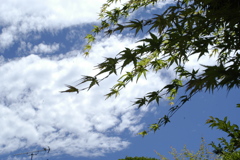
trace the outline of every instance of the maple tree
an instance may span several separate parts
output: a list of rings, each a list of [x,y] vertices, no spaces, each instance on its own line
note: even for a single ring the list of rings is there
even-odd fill
[[[171,102],[172,105],[168,112],[159,119],[159,121],[149,126],[149,129],[138,134],[145,135],[152,131],[156,131],[162,126],[166,125],[174,114],[188,101],[197,93],[201,91],[208,91],[213,92],[217,89],[222,88],[229,90],[240,87],[240,30],[239,26],[240,22],[240,1],[236,0],[176,0],[170,5],[160,14],[154,14],[149,18],[130,19],[129,15],[143,8],[154,6],[161,0],[130,0],[123,4],[119,7],[111,9],[111,5],[121,0],[108,0],[102,7],[99,15],[100,19],[100,25],[95,25],[91,33],[86,36],[87,42],[84,49],[84,55],[89,55],[92,46],[96,40],[97,35],[110,36],[114,34],[119,34],[125,31],[134,33],[135,36],[142,35],[149,35],[137,41],[139,45],[134,48],[126,48],[120,52],[114,57],[106,57],[104,61],[96,66],[100,70],[95,76],[83,76],[80,83],[76,86],[76,90],[82,83],[89,83],[89,86],[80,90],[88,90],[113,74],[120,76],[115,85],[111,88],[109,93],[106,93],[106,98],[119,95],[121,90],[125,88],[132,81],[137,80],[142,76],[147,77],[149,72],[154,72],[157,74],[162,70],[168,70],[173,67],[176,76],[170,83],[163,87],[148,93],[144,97],[140,97],[135,100],[133,104],[138,108],[156,102],[159,106],[159,101],[166,97],[173,102],[180,89],[186,90],[185,94],[180,96],[178,103]],[[199,61],[200,59],[215,57],[215,63],[211,65],[207,64],[201,64],[198,69],[187,69],[185,65],[192,56],[197,56]],[[126,66],[131,66],[131,70],[126,70]],[[144,8],[141,12],[145,12]],[[104,76],[103,78],[98,78]]]

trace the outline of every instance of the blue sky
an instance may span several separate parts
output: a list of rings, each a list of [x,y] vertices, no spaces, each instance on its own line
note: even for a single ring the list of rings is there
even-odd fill
[[[21,160],[30,159],[29,154],[14,156],[15,154],[36,151],[48,146],[52,149],[48,154],[42,152],[32,158],[42,160],[50,159],[67,160],[115,160],[129,156],[143,156],[159,158],[153,150],[168,156],[171,145],[180,151],[186,144],[190,150],[197,151],[203,136],[208,144],[222,136],[227,136],[222,132],[208,127],[205,123],[209,116],[213,116],[221,118],[228,116],[232,122],[238,124],[239,109],[235,108],[236,103],[239,103],[239,90],[233,90],[228,93],[224,88],[212,94],[206,93],[199,93],[190,101],[171,119],[171,123],[155,133],[150,133],[147,137],[136,136],[137,133],[156,121],[170,106],[167,101],[162,101],[160,106],[143,107],[139,110],[131,106],[133,99],[141,96],[150,91],[161,88],[175,76],[171,68],[167,73],[149,73],[147,79],[140,79],[138,83],[132,83],[123,91],[119,97],[105,100],[104,95],[118,78],[113,76],[102,82],[99,87],[94,87],[90,91],[77,94],[65,94],[58,92],[67,88],[63,84],[76,85],[82,75],[94,75],[98,71],[93,68],[105,57],[113,56],[126,47],[136,47],[135,41],[139,39],[128,33],[121,35],[114,35],[109,38],[105,37],[99,37],[93,46],[90,56],[86,58],[82,56],[85,35],[91,30],[91,26],[98,23],[98,13],[105,0],[49,0],[35,1],[29,0],[19,1],[9,0],[1,4],[0,26],[1,30],[0,35],[0,91],[0,125],[1,129],[0,136],[0,160]],[[134,13],[131,17],[142,18],[152,13],[161,12],[165,3],[160,3],[153,8],[147,8],[144,13]],[[200,63],[209,64],[215,64],[214,59],[203,58],[197,63],[197,57],[193,57],[186,65],[189,69],[198,68]]]

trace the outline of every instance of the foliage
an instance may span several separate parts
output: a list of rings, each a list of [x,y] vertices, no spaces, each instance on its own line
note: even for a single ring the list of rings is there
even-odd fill
[[[74,92],[79,93],[79,90],[75,87],[70,85],[66,85],[66,87],[70,88],[64,91],[60,91],[61,93],[68,92]]]
[[[223,158],[223,160],[239,160],[240,158],[240,151],[235,151],[237,152],[229,153],[224,153]]]
[[[204,142],[204,138],[202,138],[199,150],[196,153],[189,151],[185,145],[183,149],[180,153],[174,148],[170,148],[173,150],[169,152],[169,153],[174,157],[170,159],[179,160],[183,160],[187,159],[192,160],[211,160],[209,159],[216,160],[220,160],[221,158],[214,153],[210,152],[207,146],[205,140]],[[118,159],[121,160],[158,160],[154,158],[138,157],[127,157],[124,159]],[[155,150],[156,154],[160,157],[160,160],[169,160],[169,159],[162,155],[156,151]]]
[[[230,121],[227,121],[227,117],[226,117],[222,120],[218,119],[220,118],[215,118],[211,117],[210,118],[207,123],[211,123],[210,127],[217,127],[217,129],[219,129],[227,133],[230,138],[230,142],[226,142],[228,141],[224,138],[218,138],[219,141],[220,139],[220,143],[217,147],[212,141],[212,146],[216,149],[213,151],[217,154],[222,154],[225,152],[229,152],[231,153],[235,151],[239,148],[240,148],[240,132],[239,127],[235,124],[231,125]]]
[[[232,159],[232,160],[236,159],[240,159],[240,151],[239,153],[240,145],[240,131],[238,125],[234,124],[231,124],[230,121],[227,120],[227,117],[226,117],[222,120],[220,120],[219,118],[209,117],[211,118],[207,120],[207,123],[209,123],[211,128],[215,127],[227,133],[229,138],[230,138],[229,143],[228,140],[222,137],[217,139],[221,142],[217,145],[213,142],[212,141],[211,145],[214,149],[214,151],[213,152],[222,156],[226,159]]]
[[[124,159],[118,159],[121,160],[158,160],[154,158],[140,157],[127,157]]]
[[[183,152],[178,153],[176,149],[174,148],[173,147],[171,152],[169,152],[173,157],[174,160],[183,160],[187,159],[192,160],[211,160],[209,159],[216,160],[220,160],[220,158],[216,155],[214,153],[210,152],[206,144],[206,143],[202,137],[202,139],[201,144],[199,149],[196,153],[189,151],[185,145],[182,151]],[[157,152],[156,152],[158,156],[159,154],[160,160],[169,160],[169,159]]]
[[[149,19],[131,19],[129,15],[141,9],[156,5],[161,0],[130,0],[123,4],[117,8],[110,9],[113,4],[121,0],[108,0],[103,6],[99,15],[101,20],[99,25],[94,26],[92,33],[86,36],[87,42],[85,49],[85,55],[87,56],[98,35],[110,36],[114,34],[119,34],[125,31],[133,32],[136,36],[143,35],[149,35],[137,41],[139,45],[134,48],[126,48],[117,54],[114,58],[110,57],[106,57],[104,61],[96,66],[100,70],[95,76],[84,76],[79,84],[85,83],[89,83],[89,87],[80,90],[89,89],[99,83],[111,75],[118,75],[119,79],[106,95],[106,98],[119,95],[121,90],[125,88],[131,82],[136,80],[136,83],[140,77],[147,77],[149,72],[156,72],[156,75],[163,70],[168,70],[173,68],[176,75],[169,84],[157,90],[148,93],[143,97],[138,98],[132,103],[138,108],[156,102],[159,106],[161,99],[168,97],[172,102],[181,88],[185,89],[186,93],[180,96],[178,103],[172,105],[168,112],[148,129],[139,134],[144,135],[151,131],[156,131],[169,122],[171,117],[188,101],[197,93],[203,91],[215,92],[214,90],[225,87],[228,91],[235,87],[239,88],[240,84],[240,30],[239,26],[240,22],[240,2],[237,0],[176,0],[163,13],[153,14]],[[185,65],[192,56],[198,57],[198,60],[214,57],[216,63],[211,65],[207,64],[203,64],[197,69],[188,70]],[[133,67],[129,70],[126,69],[127,66]],[[144,15],[145,10],[140,10]]]

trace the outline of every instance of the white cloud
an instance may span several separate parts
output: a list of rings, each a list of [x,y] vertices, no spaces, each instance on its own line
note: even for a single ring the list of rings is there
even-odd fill
[[[78,94],[72,93],[60,93],[59,91],[67,89],[63,84],[76,84],[81,75],[92,75],[97,72],[92,68],[102,59],[98,57],[108,56],[116,53],[124,46],[128,46],[132,44],[131,39],[116,37],[113,36],[109,39],[103,40],[94,45],[92,53],[88,59],[81,56],[70,56],[63,58],[51,58],[53,59],[41,58],[36,55],[32,55],[18,59],[3,63],[0,68],[1,79],[0,88],[1,91],[0,96],[0,126],[3,126],[3,131],[0,132],[0,150],[1,154],[15,151],[20,148],[27,148],[36,145],[45,147],[50,146],[54,154],[68,154],[76,156],[99,156],[109,152],[112,152],[124,149],[131,143],[121,138],[120,134],[125,131],[134,134],[142,129],[143,125],[140,121],[143,115],[149,109],[136,110],[136,108],[131,106],[131,101],[147,92],[160,87],[166,84],[156,75],[151,72],[148,80],[141,79],[138,84],[134,83],[130,84],[121,94],[117,99],[112,98],[105,100],[104,95],[108,90],[116,81],[116,77],[112,76],[101,83],[99,87],[95,87],[87,92],[83,91]]]
[[[126,140],[123,140],[120,135],[122,132],[127,131],[134,134],[140,130],[144,124],[139,122],[148,108],[144,108],[137,110],[131,106],[131,102],[135,98],[143,96],[146,92],[161,88],[170,79],[154,73],[149,73],[148,80],[140,79],[138,85],[134,82],[121,92],[121,95],[117,99],[111,98],[105,101],[105,95],[116,81],[116,77],[112,76],[101,83],[99,87],[95,87],[87,92],[81,92],[78,94],[65,94],[58,92],[65,89],[64,84],[77,84],[76,80],[80,79],[82,75],[93,75],[97,72],[92,68],[105,57],[117,54],[122,49],[127,46],[134,46],[135,39],[124,38],[120,36],[113,36],[109,39],[103,39],[94,45],[90,57],[87,59],[81,56],[70,56],[79,54],[78,50],[70,52],[65,55],[58,55],[50,59],[42,58],[37,55],[31,55],[13,60],[7,61],[0,57],[0,82],[0,125],[3,129],[0,133],[0,153],[2,154],[37,145],[44,147],[50,146],[53,153],[58,154],[68,154],[76,156],[99,156],[109,152],[112,152],[124,149],[131,143]],[[68,0],[70,1],[61,0],[57,1],[53,0],[32,1],[28,0],[19,1],[9,0],[0,5],[1,14],[0,19],[3,28],[0,37],[0,48],[7,48],[16,41],[21,41],[19,52],[40,53],[51,53],[59,49],[59,43],[46,44],[42,42],[34,46],[31,42],[25,43],[23,37],[31,32],[53,31],[80,24],[96,22],[98,12],[103,0]],[[70,39],[77,33],[73,32],[66,37]],[[40,40],[41,35],[35,39]]]
[[[20,43],[20,47],[18,48],[18,52],[20,52],[22,54],[30,53],[31,54],[48,54],[53,53],[59,50],[60,45],[58,43],[48,44],[50,45],[43,43],[41,43],[37,45],[34,45],[34,46],[30,43],[29,42],[27,43],[23,41]]]
[[[100,11],[102,4],[106,2],[106,0],[67,0],[43,0],[39,1],[35,0],[24,0],[20,1],[12,0],[8,0],[1,3],[0,10],[1,14],[0,19],[2,29],[2,33],[0,35],[0,49],[5,49],[9,47],[15,43],[13,42],[26,38],[26,35],[38,32],[47,31],[51,31],[55,32],[64,28],[85,24],[94,23],[98,22],[98,15]],[[120,3],[124,3],[128,0],[124,0],[119,3],[113,5],[114,7],[119,6]],[[159,3],[160,6],[170,3],[172,1],[168,1],[165,3]]]
[[[0,10],[1,14],[0,17],[1,27],[3,27],[2,32],[0,36],[0,48],[5,49],[11,45],[17,40],[22,38],[22,34],[26,34],[30,32],[40,32],[46,30],[51,31],[51,30],[55,31],[63,28],[81,24],[88,23],[96,22],[98,17],[98,13],[100,10],[101,5],[106,1],[102,0],[97,0],[99,1],[91,0],[67,0],[69,1],[61,0],[56,1],[54,0],[44,0],[40,1],[34,0],[35,1],[29,0],[20,1],[10,0],[8,1],[4,1],[4,3],[1,3]]]
[[[32,51],[29,52],[34,54],[35,53],[39,54],[37,53],[52,53],[56,52],[59,48],[59,44],[55,43],[51,45],[48,45],[41,43],[39,44],[35,46],[34,46]]]

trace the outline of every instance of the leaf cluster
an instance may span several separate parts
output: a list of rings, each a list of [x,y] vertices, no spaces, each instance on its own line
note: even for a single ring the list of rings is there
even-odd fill
[[[207,123],[210,124],[210,127],[214,127],[227,133],[229,138],[230,138],[229,143],[228,140],[222,137],[217,139],[221,142],[217,145],[213,142],[211,144],[214,149],[215,149],[213,152],[220,155],[224,155],[228,154],[233,153],[239,150],[240,146],[240,131],[238,125],[234,124],[231,124],[229,120],[228,121],[226,116],[223,120],[222,120],[218,118],[213,118],[215,117],[210,116],[210,119],[207,120]],[[240,157],[240,156],[238,157],[239,159]]]
[[[193,160],[211,160],[209,159],[216,160],[220,160],[221,158],[215,154],[211,152],[208,148],[204,139],[205,138],[202,138],[199,150],[197,152],[193,152],[186,148],[188,147],[185,145],[181,152],[178,152],[175,148],[171,147],[172,150],[169,152],[173,157],[174,160],[186,160],[184,159]],[[169,160],[169,159],[159,153],[155,151],[156,153],[160,158],[160,160]]]
[[[106,95],[106,98],[119,95],[121,90],[125,88],[130,82],[134,81],[138,82],[141,77],[147,78],[149,72],[154,72],[157,74],[163,70],[167,70],[170,68],[174,68],[176,76],[171,82],[162,88],[147,93],[142,97],[136,99],[133,103],[137,108],[155,103],[160,105],[161,100],[167,97],[171,102],[176,98],[177,94],[181,88],[185,89],[186,93],[180,97],[178,103],[172,105],[167,114],[163,115],[158,122],[151,125],[148,130],[139,134],[145,136],[150,131],[155,131],[169,122],[171,117],[188,101],[196,94],[202,91],[214,92],[214,90],[225,87],[229,90],[235,87],[240,88],[240,55],[239,51],[240,47],[240,8],[239,1],[234,0],[222,1],[224,5],[219,5],[218,0],[176,0],[174,4],[169,6],[162,14],[153,14],[149,19],[125,19],[132,13],[142,8],[146,8],[157,4],[160,0],[129,0],[120,7],[112,9],[110,9],[112,4],[121,0],[109,0],[101,7],[100,18],[100,24],[93,29],[91,33],[86,36],[87,42],[85,49],[85,55],[88,55],[92,45],[96,39],[96,35],[101,34],[109,36],[115,33],[121,33],[125,30],[129,30],[137,35],[143,32],[148,36],[138,41],[138,45],[134,48],[127,48],[116,54],[115,58],[106,57],[104,61],[95,67],[100,71],[94,76],[83,76],[79,84],[89,83],[88,87],[83,89],[89,89],[96,85],[111,75],[116,75],[119,77],[116,83]],[[186,64],[193,55],[199,59],[216,57],[216,63],[212,65],[206,64],[202,64],[203,70],[197,69],[190,70],[186,68]],[[102,78],[98,77],[105,76]]]

